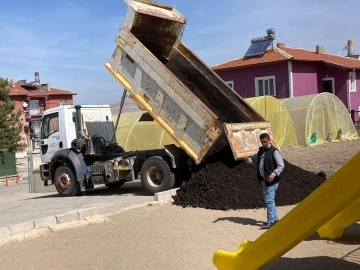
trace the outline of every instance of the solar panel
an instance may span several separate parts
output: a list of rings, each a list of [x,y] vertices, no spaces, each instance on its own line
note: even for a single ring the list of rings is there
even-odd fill
[[[266,52],[266,50],[270,45],[272,42],[272,40],[264,40],[266,41],[255,42],[257,43],[252,43],[244,56],[245,57],[251,57],[255,56],[262,55]]]

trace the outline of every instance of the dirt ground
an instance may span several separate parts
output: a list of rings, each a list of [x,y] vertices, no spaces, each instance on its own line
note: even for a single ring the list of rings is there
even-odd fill
[[[59,270],[72,269],[84,270],[95,269],[147,269],[186,270],[216,269],[212,262],[213,253],[219,249],[235,251],[243,240],[254,240],[266,231],[258,228],[258,223],[264,221],[265,215],[265,210],[222,211],[188,208],[184,209],[170,204],[160,205],[146,206],[110,217],[110,221],[104,223],[90,225],[80,228],[70,229],[45,235],[19,243],[0,247],[0,269],[55,269]],[[319,239],[317,235],[313,235],[280,258],[260,269],[360,269],[360,224],[355,224],[346,230],[344,237],[335,242]],[[293,207],[279,207],[279,214],[281,218]]]
[[[80,270],[99,269],[167,269],[175,270],[180,269],[216,269],[211,261],[215,251],[220,249],[230,251],[235,251],[243,240],[255,240],[266,231],[259,229],[259,223],[265,221],[266,215],[266,209],[227,211],[187,208],[167,204],[148,206],[125,212],[112,216],[104,223],[78,227],[56,232],[49,232],[36,238],[14,243],[10,243],[0,246],[0,269],[76,269]],[[345,230],[344,236],[336,241],[321,239],[315,233],[285,254],[279,259],[260,269],[360,269],[360,223],[356,223]],[[322,146],[297,148],[290,148],[282,150],[283,156],[291,162],[306,169],[336,170],[358,152],[360,140],[350,142],[326,144]],[[277,208],[280,218],[291,210],[294,206],[286,206]]]
[[[283,157],[292,163],[307,170],[317,170],[332,171],[337,170],[355,155],[359,152],[360,148],[360,140],[352,140],[354,141],[342,142],[338,142],[326,143],[322,145],[310,147],[288,147],[281,150]]]

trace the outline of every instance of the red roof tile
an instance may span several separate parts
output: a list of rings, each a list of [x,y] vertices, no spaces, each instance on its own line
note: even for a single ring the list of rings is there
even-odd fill
[[[294,61],[295,60],[302,61],[313,61],[324,62],[329,64],[333,64],[349,69],[360,69],[360,60],[342,56],[340,56],[329,54],[323,53],[325,54],[319,54],[313,51],[303,49],[291,48],[282,48],[282,50],[293,56]]]
[[[274,47],[274,50],[268,50],[263,56],[250,58],[246,59],[242,58],[237,59],[217,65],[216,65],[211,68],[215,71],[221,71],[252,66],[274,63],[290,60],[300,61],[317,62],[321,62],[338,66],[347,69],[360,69],[360,60],[346,57],[329,54],[319,54],[313,51],[303,49],[293,48],[280,48]]]
[[[38,96],[59,95],[76,95],[76,93],[68,91],[55,88],[50,88],[50,91],[40,91],[40,90],[39,86],[33,85],[34,86],[29,86],[18,83],[15,83],[12,87],[9,83],[10,95],[11,96],[17,96],[21,95],[32,96]]]

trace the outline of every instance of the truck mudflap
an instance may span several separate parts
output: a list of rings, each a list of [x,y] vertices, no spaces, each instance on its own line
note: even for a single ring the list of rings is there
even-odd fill
[[[269,122],[253,122],[249,123],[225,123],[224,126],[225,132],[231,147],[235,160],[239,160],[247,156],[251,156],[255,154],[258,150],[261,145],[259,138],[260,134],[265,133],[269,134],[273,144],[276,146],[276,143],[273,136],[271,127]]]
[[[40,172],[40,177],[43,182],[44,180],[44,185],[47,186],[48,184],[48,180],[52,180],[50,176],[49,164],[42,164],[39,166]]]

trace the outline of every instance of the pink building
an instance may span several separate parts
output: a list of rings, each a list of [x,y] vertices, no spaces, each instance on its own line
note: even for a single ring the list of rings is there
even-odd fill
[[[272,48],[268,48],[264,53],[251,57],[243,57],[220,64],[216,65],[212,69],[237,92],[244,98],[266,95],[270,95],[280,99],[284,98],[315,94],[324,92],[328,92],[332,93],[338,97],[352,113],[353,121],[358,122],[360,118],[360,56],[354,53],[354,41],[349,39],[347,48],[348,50],[347,56],[341,56],[326,53],[324,46],[317,45],[313,50],[309,50],[297,48],[289,48],[283,43],[279,43]]]
[[[63,105],[73,105],[73,96],[77,93],[49,87],[51,86],[47,83],[40,83],[39,77],[39,73],[35,72],[35,81],[31,82],[26,82],[26,80],[22,80],[15,82],[14,80],[10,80],[9,84],[10,90],[10,97],[15,103],[15,111],[21,110],[21,114],[20,118],[24,125],[24,129],[21,136],[24,143],[28,145],[28,148],[23,151],[27,152],[31,146],[32,150],[39,149],[40,145],[32,143],[30,137],[38,137],[40,134],[40,128],[41,118],[44,110]]]

